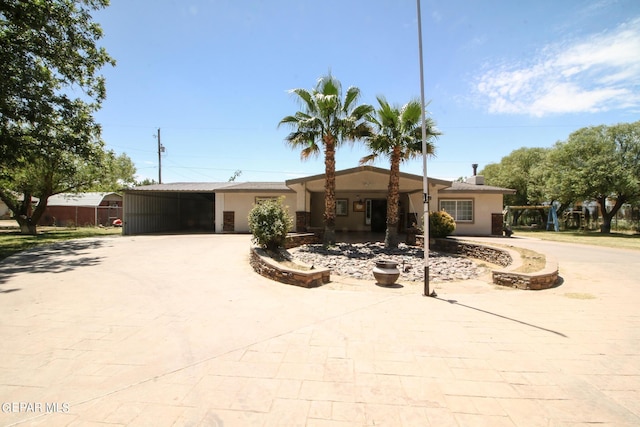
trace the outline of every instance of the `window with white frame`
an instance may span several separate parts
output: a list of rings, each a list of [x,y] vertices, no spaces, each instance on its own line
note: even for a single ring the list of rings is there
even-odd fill
[[[464,200],[440,200],[440,210],[444,210],[453,217],[456,222],[469,222],[473,221],[473,200],[469,199]]]

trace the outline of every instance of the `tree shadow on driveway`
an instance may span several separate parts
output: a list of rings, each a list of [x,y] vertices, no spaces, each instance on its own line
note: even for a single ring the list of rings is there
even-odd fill
[[[102,257],[88,255],[91,250],[105,246],[109,242],[104,239],[77,239],[40,246],[13,255],[0,261],[0,285],[7,283],[12,276],[19,274],[58,273],[68,272],[77,268],[93,266],[101,263]],[[6,289],[0,289],[0,293],[8,293],[16,290]]]

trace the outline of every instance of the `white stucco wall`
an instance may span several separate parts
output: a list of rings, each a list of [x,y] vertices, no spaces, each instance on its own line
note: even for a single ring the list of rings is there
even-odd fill
[[[223,227],[223,211],[231,211],[235,212],[234,219],[234,233],[249,233],[248,215],[255,202],[256,198],[277,197],[283,196],[283,193],[268,193],[264,192],[256,193],[243,192],[239,193],[216,193],[216,216],[216,233],[222,233]],[[296,193],[287,193],[284,197],[284,203],[287,207],[295,226],[296,204]]]
[[[454,235],[491,235],[492,218],[492,214],[501,214],[503,209],[503,198],[502,194],[461,193],[460,193],[452,194],[440,195],[439,200],[453,199],[458,200],[473,200],[473,212],[474,218],[472,222],[457,222]],[[439,208],[439,203],[433,208],[435,209]]]

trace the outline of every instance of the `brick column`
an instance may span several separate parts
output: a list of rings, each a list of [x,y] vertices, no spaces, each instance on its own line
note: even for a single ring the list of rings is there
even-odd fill
[[[296,216],[295,231],[300,232],[306,232],[308,229],[309,224],[311,215],[310,212],[302,211],[297,211]]]
[[[224,211],[223,214],[223,232],[234,232],[235,230],[235,212],[233,211]]]

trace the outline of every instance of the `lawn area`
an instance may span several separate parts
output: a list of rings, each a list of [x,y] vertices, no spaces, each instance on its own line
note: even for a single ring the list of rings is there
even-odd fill
[[[619,233],[603,234],[596,231],[562,231],[558,232],[533,230],[514,229],[514,236],[538,238],[538,239],[562,242],[585,244],[604,247],[621,248],[640,250],[640,234]]]
[[[0,231],[0,260],[21,251],[40,245],[49,244],[65,240],[76,239],[90,237],[113,236],[118,236],[122,234],[122,229],[113,227],[105,228],[90,227],[66,228],[41,227],[37,236],[21,235],[17,230],[4,230]]]

